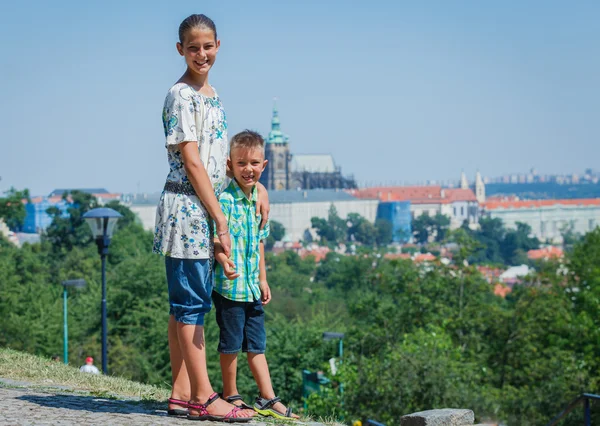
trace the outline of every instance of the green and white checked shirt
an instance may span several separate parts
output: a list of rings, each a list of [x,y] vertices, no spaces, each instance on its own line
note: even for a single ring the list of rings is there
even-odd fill
[[[215,274],[215,291],[227,299],[243,302],[249,302],[260,300],[259,271],[260,250],[259,243],[269,236],[269,222],[261,231],[259,227],[261,218],[256,213],[257,189],[253,189],[249,200],[234,178],[231,182],[218,198],[222,210],[227,220],[231,238],[231,258],[235,264],[236,271],[240,276],[233,280],[228,280],[224,274],[222,266],[216,261]]]

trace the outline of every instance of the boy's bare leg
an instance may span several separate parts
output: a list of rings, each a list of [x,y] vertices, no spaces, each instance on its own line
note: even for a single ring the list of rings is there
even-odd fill
[[[233,354],[226,354],[220,353],[220,363],[222,372],[223,390],[223,394],[224,398],[235,395],[239,394],[236,381],[237,379],[237,353]],[[232,404],[237,405],[241,404],[241,401],[237,401]],[[236,402],[239,404],[234,404]]]
[[[192,402],[201,404],[205,403],[214,391],[210,383],[207,371],[204,332],[204,326],[177,323],[178,338],[190,381],[191,394],[190,399]],[[223,416],[229,413],[235,407],[221,399],[219,399],[206,408],[210,414]],[[251,410],[242,410],[238,413],[238,417],[252,417],[255,413]],[[192,415],[198,414],[196,410],[190,408],[189,410]]]
[[[267,399],[273,399],[275,396],[271,381],[265,354],[247,352],[249,366],[257,384],[261,397]],[[280,402],[278,402],[272,406],[277,412],[285,413],[288,408]],[[300,417],[292,413],[292,417],[296,418]]]
[[[169,350],[172,374],[172,387],[171,398],[189,402],[191,394],[189,378],[179,343],[177,333],[177,324],[173,315],[170,314],[168,326],[168,336]],[[184,407],[172,404],[168,404],[168,409],[184,409]]]

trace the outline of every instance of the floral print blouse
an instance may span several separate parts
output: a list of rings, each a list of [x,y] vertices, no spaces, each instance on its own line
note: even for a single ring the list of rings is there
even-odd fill
[[[201,159],[207,171],[217,197],[228,182],[226,174],[226,163],[229,145],[227,139],[227,122],[221,101],[216,92],[214,97],[208,97],[198,92],[185,83],[176,83],[168,92],[164,104],[162,117],[166,140],[165,144],[169,166],[167,181],[190,186],[179,147],[179,143],[192,141],[197,143]],[[176,258],[191,259],[208,259],[211,255],[212,236],[209,227],[210,217],[197,196],[163,191],[157,207],[153,248],[153,252]]]

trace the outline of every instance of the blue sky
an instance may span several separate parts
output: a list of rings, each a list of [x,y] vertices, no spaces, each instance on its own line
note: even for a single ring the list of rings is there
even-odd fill
[[[600,2],[590,1],[433,1],[424,2],[386,1],[352,2],[340,0],[267,1],[66,1],[18,1],[3,4],[0,24],[0,112],[5,124],[0,147],[0,190],[28,188],[35,194],[45,194],[58,187],[105,187],[112,192],[159,191],[168,172],[160,116],[165,93],[186,69],[175,49],[178,24],[191,13],[205,13],[216,22],[222,46],[210,79],[225,103],[231,136],[244,127],[269,132],[273,96],[277,96],[283,131],[290,136],[292,153],[331,153],[345,174],[353,174],[361,184],[457,178],[461,170],[472,176],[478,168],[487,177],[534,168],[543,173],[579,172],[588,166],[599,170],[600,146]]]

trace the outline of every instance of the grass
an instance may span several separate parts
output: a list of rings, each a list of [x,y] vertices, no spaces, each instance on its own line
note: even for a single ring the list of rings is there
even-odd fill
[[[0,348],[0,377],[18,381],[24,381],[42,387],[66,387],[73,391],[87,392],[97,396],[109,398],[136,398],[149,401],[165,401],[169,396],[170,391],[166,389],[131,381],[120,377],[81,373],[79,369],[59,362],[29,354],[5,348]]]
[[[16,381],[22,381],[40,388],[60,388],[62,392],[81,392],[104,398],[125,399],[138,399],[147,404],[154,405],[160,403],[164,409],[164,403],[170,395],[170,390],[140,383],[118,377],[81,373],[78,368],[70,366],[45,358],[6,348],[0,348],[0,377]],[[261,422],[276,425],[298,425],[298,422],[289,422],[268,418],[260,418]],[[324,425],[335,426],[343,426],[330,419],[319,419]],[[310,421],[310,418],[304,417],[301,421]]]

